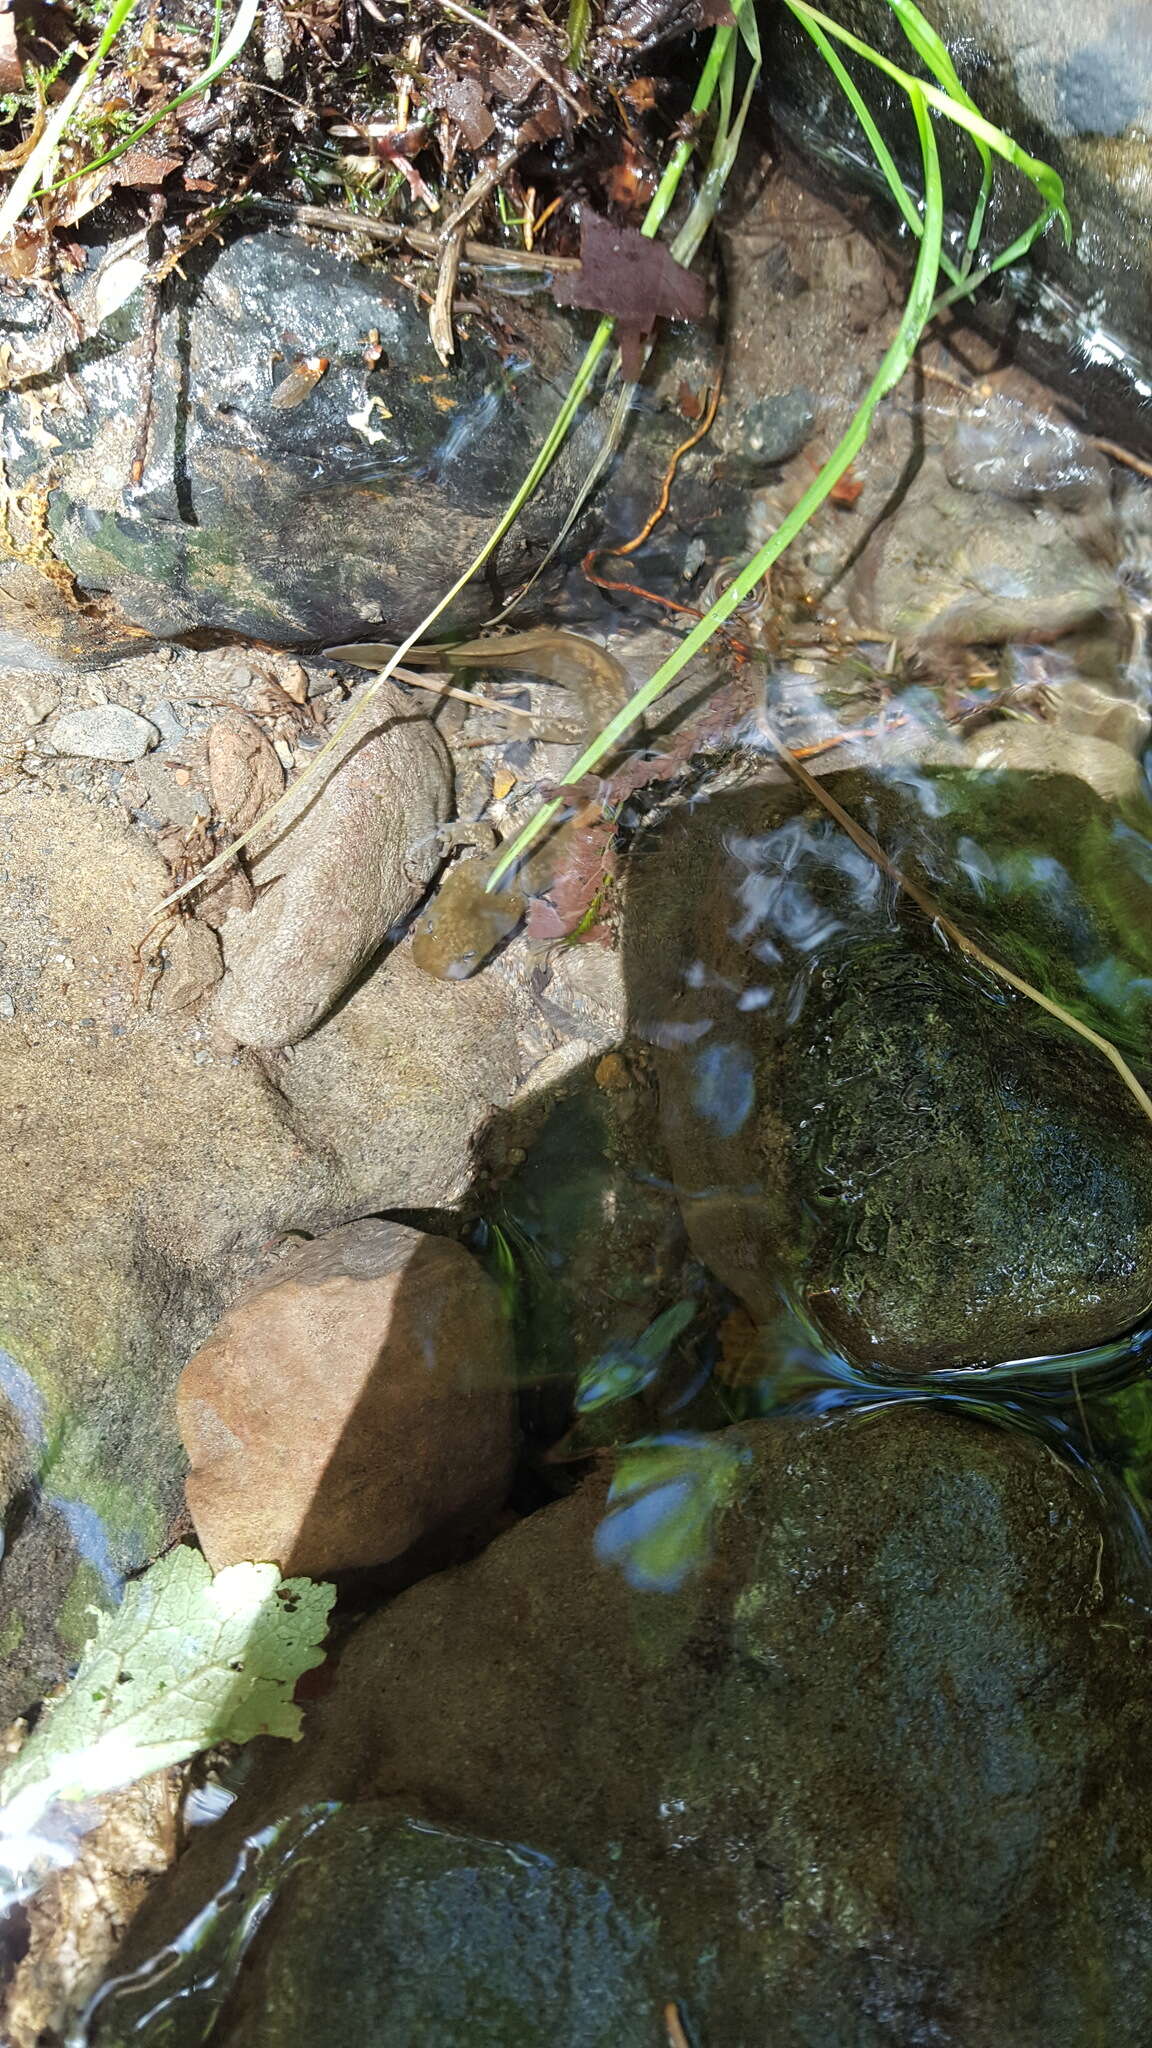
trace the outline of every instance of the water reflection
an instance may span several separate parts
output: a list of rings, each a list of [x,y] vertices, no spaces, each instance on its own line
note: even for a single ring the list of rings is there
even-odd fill
[[[869,1379],[823,1342],[811,1318],[796,1304],[783,1303],[777,1324],[757,1331],[751,1351],[731,1373],[720,1358],[711,1392],[720,1391],[725,1420],[733,1422],[788,1418],[838,1421],[907,1403],[954,1409],[1042,1442],[1053,1454],[1074,1465],[1098,1497],[1119,1551],[1144,1577],[1152,1568],[1152,1326],[1091,1351],[1012,1361],[982,1370],[940,1372],[904,1386]],[[751,1454],[739,1443],[715,1434],[680,1431],[631,1440],[620,1448],[596,1542],[596,1555],[642,1592],[675,1592],[710,1563],[715,1519],[723,1509],[739,1467]],[[644,1385],[657,1379],[661,1365],[653,1360]],[[613,1398],[607,1378],[600,1383],[605,1405]],[[670,1386],[666,1406],[670,1413],[677,1401]]]
[[[747,1450],[721,1437],[669,1435],[632,1442],[621,1452],[609,1490],[607,1511],[596,1535],[596,1551],[600,1561],[619,1567],[631,1585],[642,1591],[673,1592],[708,1561],[713,1520],[731,1491],[739,1467],[751,1456]]]
[[[133,1970],[105,1981],[67,2035],[65,2048],[96,2048],[100,2042],[121,2043],[136,2039],[165,2043],[165,2048],[190,2048],[206,2040],[287,1871],[297,1860],[301,1850],[341,1809],[337,1802],[323,1802],[296,1812],[246,1838],[228,1879],[174,1940]]]

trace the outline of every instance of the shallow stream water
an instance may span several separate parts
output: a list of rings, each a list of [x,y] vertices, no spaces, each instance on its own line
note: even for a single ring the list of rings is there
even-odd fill
[[[509,1506],[478,1561],[416,1581],[391,1608],[377,1586],[347,1588],[340,1646],[353,1668],[365,1642],[416,1615],[400,1664],[452,1650],[460,1612],[420,1623],[422,1598],[450,1602],[481,1575],[475,1686],[478,1735],[435,1664],[417,1716],[340,1763],[342,1660],[296,1777],[260,1752],[217,1760],[187,1809],[194,1876],[142,1931],[65,2036],[70,2048],[257,2047],[251,1985],[289,1975],[302,1945],[291,1907],[363,1804],[419,1866],[364,1907],[386,1952],[429,1980],[395,2033],[397,2048],[468,2039],[435,1946],[461,1926],[459,1983],[491,1978],[497,1950],[563,1959],[554,2013],[531,1970],[509,1982],[507,2014],[476,2018],[476,2043],[759,2048],[763,2015],[724,1985],[725,1929],[743,1976],[760,1963],[781,2011],[818,1951],[889,1957],[863,2044],[1024,2044],[948,1987],[949,1938],[837,1871],[811,1820],[766,1850],[743,1803],[789,1804],[754,1745],[785,1685],[767,1650],[740,1636],[769,1598],[753,1571],[765,1516],[734,1509],[761,1445],[783,1464],[770,1500],[796,1541],[777,1577],[803,1586],[833,1513],[798,1486],[785,1456],[842,1458],[876,1418],[982,1425],[971,1437],[973,1578],[993,1578],[997,1451],[1036,1448],[1075,1483],[1017,1543],[1031,1587],[1080,1505],[1100,1540],[1083,1607],[1113,1601],[1102,1627],[1139,1636],[1152,1621],[1152,1149],[1142,1102],[1152,1008],[1152,812],[1146,770],[1149,683],[1143,499],[1116,492],[1078,438],[1025,430],[1013,399],[981,409],[949,441],[925,409],[930,477],[902,532],[847,571],[839,510],[812,540],[807,591],[788,594],[815,638],[769,654],[746,616],[756,684],[736,743],[694,754],[670,786],[636,791],[619,808],[616,926],[626,1010],[613,1048],[594,1043],[557,1086],[490,1118],[468,1194],[425,1222],[465,1242],[500,1284],[513,1327],[523,1446]],[[819,1633],[843,1637],[884,1610],[883,1572],[836,1604],[858,1549],[888,1539],[910,1641],[941,1633],[923,1507],[902,1527],[896,1475],[875,1533],[856,1499],[822,1585]],[[971,1680],[982,1759],[956,1837],[1000,1783],[1027,1817],[1068,1760],[1016,1758],[1011,1685],[1018,1651],[991,1589],[987,1686]],[[605,1652],[602,1698],[568,1651],[566,1573],[576,1614],[642,1648],[624,1739],[610,1728],[616,1669]],[[964,1642],[941,1680],[879,1692],[877,1753],[895,1749],[972,1679]],[[701,1932],[669,1879],[669,1953],[649,1970],[648,1935],[610,1893],[618,1872],[648,1900],[680,1858],[694,1873]],[[909,656],[811,597],[832,572],[908,627]],[[786,2048],[841,2048],[855,1992],[836,1987],[797,2021]],[[51,1495],[89,1569],[115,1581],[98,1518],[64,1492]],[[659,1743],[644,1715],[665,1684],[673,1737],[641,1821],[624,1812]],[[862,1861],[915,1865],[913,1818],[893,1840],[849,1809]],[[600,1501],[560,1569],[541,1551],[542,1615],[528,1544]],[[0,1353],[0,1384],[38,1445],[45,1428],[30,1376]],[[814,1806],[847,1736],[839,1725],[794,1773]],[[983,1865],[956,1889],[980,1943],[1014,1946],[1010,1921],[976,1924]],[[703,1821],[693,1806],[697,1742],[729,1773]],[[838,813],[784,773],[768,729],[809,762]],[[1013,1836],[1003,1897],[1046,1895]],[[731,1665],[747,1692],[730,1722],[706,1686]],[[845,1684],[865,1691],[888,1646],[868,1640]],[[578,586],[596,629],[627,633],[627,619]],[[444,461],[485,425],[482,400],[438,451]],[[1064,1711],[1060,1656],[1041,1641],[1035,1671],[1055,1670],[1053,1720]],[[364,1720],[388,1692],[388,1656],[363,1689]],[[423,1755],[444,1724],[462,1727],[460,1755]],[[933,1811],[932,1745],[908,1812]],[[658,580],[665,538],[628,573]],[[315,2039],[316,1994],[286,2048]],[[885,489],[903,460],[898,437],[878,461]],[[777,1924],[795,1936],[801,1962],[770,1950]],[[530,1559],[506,1600],[499,1559]],[[585,1923],[615,1929],[611,1964]],[[649,1822],[660,1847],[647,1863],[634,1846]],[[842,1707],[827,1690],[801,1727]],[[546,1723],[531,1689],[545,1671]],[[588,2018],[589,1983],[607,2012]]]

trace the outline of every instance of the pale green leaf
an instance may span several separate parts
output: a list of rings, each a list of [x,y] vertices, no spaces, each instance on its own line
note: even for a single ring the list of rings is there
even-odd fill
[[[335,1592],[331,1586],[304,1579],[282,1580],[275,1564],[238,1563],[214,1574],[198,1549],[173,1549],[127,1589],[120,1608],[103,1616],[71,1684],[57,1700],[49,1702],[24,1747],[0,1777],[0,1834],[23,1834],[58,1799],[86,1799],[117,1789],[222,1741],[244,1742],[259,1734],[297,1738],[301,1713],[291,1699],[300,1674],[324,1660],[321,1646]]]

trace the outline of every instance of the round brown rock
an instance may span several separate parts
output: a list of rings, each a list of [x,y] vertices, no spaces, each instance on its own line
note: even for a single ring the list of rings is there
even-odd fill
[[[508,1487],[515,1451],[514,1397],[506,1327],[498,1290],[469,1253],[456,1243],[384,1221],[366,1220],[338,1229],[288,1254],[269,1275],[248,1289],[184,1369],[177,1398],[180,1429],[191,1463],[186,1494],[199,1539],[214,1569],[242,1560],[275,1561],[284,1572],[317,1575],[394,1563],[423,1546],[477,1528],[499,1505]]]

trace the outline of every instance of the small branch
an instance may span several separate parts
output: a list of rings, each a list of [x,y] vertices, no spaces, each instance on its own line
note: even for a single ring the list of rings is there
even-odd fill
[[[518,61],[522,62],[538,75],[572,110],[581,122],[587,117],[587,108],[532,55],[482,16],[455,0],[438,0],[445,10],[486,34],[506,48]]]
[[[1152,463],[1137,456],[1119,444],[1111,440],[1099,437],[1093,437],[1090,444],[1114,461],[1129,468],[1144,478],[1152,478]]]
[[[532,719],[537,715],[531,710],[527,710],[452,685],[442,678],[422,675],[406,667],[398,666],[392,672],[395,677],[407,684],[424,690],[441,697],[447,697],[480,708],[497,712],[503,716]]]
[[[381,221],[348,208],[300,204],[269,199],[261,195],[246,196],[240,204],[303,226],[335,232],[356,233],[394,246],[407,245],[415,255],[434,260],[442,253],[441,235],[404,225]],[[581,266],[578,258],[548,256],[540,251],[529,252],[466,240],[461,247],[461,265],[473,269],[507,269],[543,273],[575,273]]]
[[[465,238],[464,231],[467,218],[500,184],[521,153],[517,147],[511,147],[483,168],[472,181],[460,203],[440,228],[438,239],[441,246],[441,256],[436,288],[429,318],[430,339],[442,363],[447,364],[455,351],[452,306]]]
[[[473,180],[456,209],[443,223],[439,232],[439,239],[443,240],[463,225],[474,209],[496,189],[516,163],[523,152],[519,146],[512,146],[485,166]]]
[[[141,370],[139,410],[129,467],[129,489],[140,487],[146,468],[154,408],[155,380],[160,304],[162,280],[155,266],[161,252],[154,245],[159,239],[158,232],[165,213],[165,200],[162,192],[155,192],[150,203],[148,242],[149,254],[154,266],[144,285],[144,298],[141,331]]]
[[[443,246],[435,291],[429,315],[429,333],[432,344],[442,364],[447,365],[456,350],[452,312],[453,302],[460,265],[463,243],[463,228],[459,227],[449,234]]]

